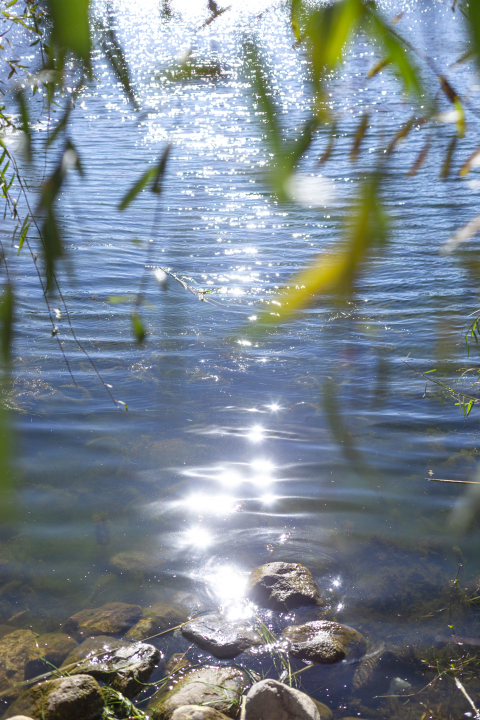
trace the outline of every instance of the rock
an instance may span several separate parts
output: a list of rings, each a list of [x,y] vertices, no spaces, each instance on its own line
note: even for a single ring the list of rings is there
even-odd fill
[[[137,605],[113,602],[96,609],[89,609],[81,611],[67,620],[62,630],[67,634],[82,635],[88,635],[92,636],[110,634],[120,634],[129,630],[139,619],[142,613],[141,607]]]
[[[341,661],[346,657],[358,657],[364,653],[366,648],[366,641],[362,634],[351,628],[332,621],[320,620],[306,623],[299,626],[289,626],[283,630],[282,636],[288,640],[290,654],[295,657],[319,663],[333,663]]]
[[[322,604],[317,586],[309,570],[300,564],[296,563],[273,562],[264,565],[253,571],[249,579],[248,588],[248,597],[263,607],[280,611],[287,609],[292,609],[304,605],[318,605]]]
[[[216,657],[222,659],[231,659],[252,646],[262,644],[263,640],[255,630],[252,624],[244,621],[228,621],[220,615],[210,614],[197,619],[183,626],[182,631],[183,636]]]
[[[38,637],[37,640],[38,649],[45,661],[58,668],[69,654],[78,646],[77,641],[68,635],[61,633],[48,633]],[[38,672],[42,672],[41,668]]]
[[[78,663],[76,668],[69,668],[69,674],[87,674],[98,680],[102,681],[129,698],[134,697],[142,688],[161,658],[160,653],[154,646],[142,642],[131,643],[106,636],[99,636],[85,640],[65,659],[64,668],[74,663]]]
[[[8,710],[4,717],[12,719],[20,713],[36,720],[95,720],[104,710],[104,700],[100,687],[94,678],[87,675],[78,675],[48,681],[32,688],[21,696]]]
[[[207,666],[199,669],[188,670],[172,689],[163,695],[154,696],[149,707],[153,711],[151,715],[152,720],[170,720],[175,710],[186,705],[207,705],[232,718],[237,716],[241,697],[249,685],[248,677],[245,672],[235,667],[219,667]]]
[[[139,551],[125,551],[117,554],[110,559],[110,563],[114,569],[118,572],[136,576],[146,574],[155,574],[165,562],[145,552]]]
[[[4,694],[3,699],[10,700],[18,697],[25,688],[16,688],[17,685],[27,679],[35,675],[28,672],[29,664],[38,662],[39,656],[39,652],[34,634],[29,630],[17,630],[6,635],[0,642],[0,693]]]
[[[12,720],[34,720],[24,715],[16,715],[12,718],[9,719]]]
[[[195,705],[187,705],[176,709],[171,717],[171,720],[227,720],[227,716],[211,707]]]
[[[177,606],[172,606],[159,602],[158,602],[143,610],[144,616],[154,618],[158,621],[160,628],[165,629],[179,625],[189,619],[184,609]]]
[[[150,638],[160,632],[160,627],[158,621],[154,618],[146,617],[141,619],[125,634],[125,638],[132,641],[139,641]]]
[[[190,661],[186,657],[186,653],[174,653],[170,658],[165,668],[165,675],[169,675],[180,670],[191,666]]]
[[[316,706],[320,714],[321,720],[333,720],[333,711],[327,706],[323,703],[312,698],[311,698]],[[359,720],[359,718],[356,719]]]
[[[254,684],[246,696],[245,705],[245,720],[320,720],[320,714],[313,700],[307,695],[278,681],[267,679]]]
[[[151,606],[143,610],[143,617],[126,633],[125,637],[131,640],[142,640],[150,637],[166,629],[180,625],[188,620],[186,613],[181,609],[161,603],[156,603]]]

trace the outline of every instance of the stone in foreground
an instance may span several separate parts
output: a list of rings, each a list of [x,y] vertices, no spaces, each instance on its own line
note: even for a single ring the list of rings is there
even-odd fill
[[[295,608],[305,605],[322,605],[322,603],[317,586],[309,570],[302,565],[297,563],[272,562],[264,565],[253,571],[249,579],[248,588],[248,597],[253,601],[266,608],[278,611]]]
[[[87,675],[79,675],[72,677],[60,678],[43,683],[32,688],[18,699],[8,710],[4,718],[12,718],[19,714],[24,714],[34,720],[94,720],[100,716],[104,708],[104,700],[100,687],[94,678]]]
[[[228,720],[226,715],[208,706],[188,705],[176,709],[172,715],[171,720]]]
[[[113,602],[96,609],[89,609],[81,611],[70,618],[66,622],[63,629],[64,633],[70,633],[76,635],[94,636],[98,635],[119,634],[124,633],[137,623],[142,614],[142,610],[140,606],[130,604]]]
[[[216,657],[222,659],[231,659],[253,646],[262,644],[262,638],[255,630],[252,624],[244,621],[229,621],[217,614],[209,614],[189,623],[182,628],[182,633],[184,637],[193,642],[199,647],[209,652]]]
[[[332,621],[320,620],[310,622],[297,626],[289,626],[283,630],[282,636],[288,640],[290,654],[294,657],[319,663],[336,663],[347,657],[358,657],[365,653],[366,641],[362,634],[351,628]]]
[[[320,720],[320,714],[314,701],[307,695],[276,680],[267,679],[254,684],[246,696],[245,705],[245,720]]]
[[[147,682],[153,670],[160,660],[160,652],[152,645],[140,642],[132,643],[115,639],[107,636],[99,636],[88,639],[76,648],[66,659],[64,664],[65,668],[73,663],[77,663],[77,667],[68,669],[69,674],[87,674],[107,684],[127,697],[132,699],[143,687],[143,683]]]
[[[150,706],[152,720],[170,720],[176,709],[188,705],[203,705],[214,709],[232,718],[237,717],[242,696],[250,684],[246,673],[235,667],[216,667],[209,666],[196,670],[189,670],[169,692],[158,697],[154,697]]]

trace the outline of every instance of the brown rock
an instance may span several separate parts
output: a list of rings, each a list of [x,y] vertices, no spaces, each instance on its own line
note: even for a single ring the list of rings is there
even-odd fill
[[[34,634],[29,630],[17,630],[10,633],[0,640],[0,693],[4,693],[3,699],[12,699],[19,696],[24,689],[15,687],[20,683],[32,676],[28,672],[29,663],[33,663],[39,659],[39,652]]]
[[[139,619],[142,613],[141,606],[123,603],[112,602],[96,609],[90,609],[81,611],[68,619],[64,626],[63,631],[68,634],[93,636],[98,635],[119,634],[124,633],[130,629]]]
[[[59,668],[65,659],[78,645],[77,641],[73,638],[63,633],[49,633],[39,636],[37,639],[38,648],[44,660],[54,666]]]
[[[148,553],[140,551],[126,551],[117,554],[110,559],[110,563],[115,571],[126,574],[136,576],[144,574],[152,574],[157,572],[165,562]]]
[[[191,666],[190,661],[186,657],[186,653],[174,653],[170,658],[165,668],[165,674],[169,675],[180,670]]]
[[[283,630],[282,636],[288,640],[290,654],[295,657],[319,663],[333,663],[338,662],[349,656],[357,657],[363,654],[366,648],[365,638],[358,631],[338,623],[325,620],[319,620],[306,623],[299,626],[289,626]]]
[[[191,705],[187,705],[176,709],[171,717],[171,720],[228,720],[226,715],[208,706]]]
[[[186,705],[207,705],[232,718],[237,716],[241,697],[249,685],[249,681],[245,672],[235,667],[215,667],[207,666],[202,668],[187,671],[172,689],[166,693],[154,696],[150,705],[152,720],[170,720],[176,709]]]
[[[266,564],[253,571],[249,579],[248,588],[248,597],[263,607],[280,611],[287,609],[291,609],[305,605],[322,605],[321,600],[317,586],[309,570],[302,565],[297,563],[274,562]]]
[[[39,684],[23,694],[8,710],[4,718],[13,718],[20,713],[25,714],[35,720],[93,720],[99,717],[104,708],[104,700],[100,687],[94,678],[87,675],[77,675],[73,677],[60,678]]]

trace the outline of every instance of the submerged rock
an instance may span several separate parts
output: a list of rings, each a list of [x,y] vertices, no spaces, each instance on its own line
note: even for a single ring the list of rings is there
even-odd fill
[[[63,633],[48,633],[38,637],[37,640],[38,649],[45,661],[50,664],[59,667],[65,659],[78,645],[77,641],[73,638]]]
[[[87,675],[78,675],[48,681],[32,688],[16,701],[8,710],[4,718],[12,718],[19,714],[26,715],[34,720],[95,720],[104,710],[104,700],[100,687],[94,678]]]
[[[245,701],[245,720],[320,720],[320,713],[314,701],[307,695],[278,681],[267,679],[254,684],[247,694]]]
[[[150,637],[164,630],[180,625],[188,620],[187,614],[183,609],[158,602],[143,610],[143,615],[133,627],[126,633],[125,637],[131,640],[142,640]]]
[[[35,669],[30,666],[38,662],[39,652],[34,634],[29,630],[17,630],[6,635],[0,641],[0,691],[3,695],[3,699],[10,700],[19,696],[24,689],[15,686],[35,675]]]
[[[338,662],[349,656],[357,657],[363,654],[366,648],[366,641],[362,634],[351,628],[332,621],[320,620],[306,623],[299,626],[289,626],[283,630],[282,635],[288,640],[290,654],[295,657],[319,663],[333,663]]]
[[[235,667],[216,667],[209,666],[198,669],[188,670],[185,674],[172,689],[158,698],[154,696],[150,706],[152,720],[170,720],[176,709],[186,705],[206,705],[232,718],[237,716],[242,696],[249,685],[249,681],[245,672]]]
[[[171,720],[227,720],[227,716],[215,709],[207,706],[191,705],[187,705],[176,709],[171,717]]]
[[[165,670],[165,675],[169,675],[182,669],[187,668],[191,666],[191,662],[186,658],[186,653],[174,653],[169,659],[166,665]]]
[[[111,566],[118,572],[136,576],[140,574],[152,574],[157,572],[164,563],[164,561],[148,553],[140,551],[126,551],[117,554],[110,559]]]
[[[216,657],[222,659],[231,659],[242,652],[253,646],[262,644],[262,639],[251,623],[244,621],[228,621],[220,615],[212,614],[202,617],[189,623],[182,628],[182,633],[184,637],[193,642],[202,649],[206,650]]]
[[[134,697],[142,688],[161,658],[160,653],[154,646],[142,642],[131,643],[106,636],[89,638],[75,649],[66,659],[64,663],[65,669],[73,663],[77,663],[77,667],[68,669],[69,674],[87,674],[106,683],[129,698]]]
[[[120,634],[126,632],[138,621],[142,614],[142,610],[140,606],[130,604],[113,602],[96,609],[89,609],[81,611],[67,620],[62,631],[69,633],[76,635],[91,635]]]
[[[321,605],[322,603],[317,586],[309,570],[299,563],[272,562],[264,565],[253,571],[249,579],[248,588],[248,598],[264,607],[275,610],[291,609],[305,605]]]

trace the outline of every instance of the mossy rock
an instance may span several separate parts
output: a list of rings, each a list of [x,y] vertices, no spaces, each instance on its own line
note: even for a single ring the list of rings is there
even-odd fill
[[[152,720],[170,720],[175,710],[186,705],[206,705],[232,718],[237,716],[242,696],[250,684],[247,674],[237,667],[219,667],[208,666],[198,669],[189,670],[179,678],[173,688],[165,693],[154,696],[149,706]]]

